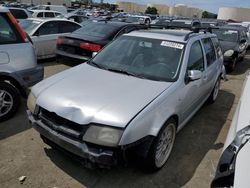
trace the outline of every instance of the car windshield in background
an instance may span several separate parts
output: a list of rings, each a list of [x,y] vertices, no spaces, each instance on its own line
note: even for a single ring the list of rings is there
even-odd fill
[[[145,20],[143,18],[139,17],[129,17],[125,20],[128,22],[134,23],[135,22],[142,22]]]
[[[118,29],[116,26],[109,24],[97,22],[96,23],[92,21],[90,24],[87,20],[86,22],[82,22],[83,27],[79,29],[72,33],[74,33],[82,35],[86,34],[87,35],[98,37],[105,37],[109,36],[113,33]],[[87,23],[85,26],[84,23]]]
[[[32,32],[32,30],[36,28],[41,22],[40,21],[32,20],[22,20],[24,21],[20,21],[19,24],[22,29],[27,33],[28,33],[28,34]]]
[[[142,78],[159,81],[165,81],[172,82],[177,80],[179,69],[181,62],[184,49],[184,44],[162,40],[137,37],[122,36],[109,45],[105,48],[96,56],[88,63],[94,66],[112,71],[118,72]]]
[[[214,28],[213,33],[217,35],[218,39],[222,41],[237,42],[238,40],[238,32],[237,30],[223,29],[215,29]]]

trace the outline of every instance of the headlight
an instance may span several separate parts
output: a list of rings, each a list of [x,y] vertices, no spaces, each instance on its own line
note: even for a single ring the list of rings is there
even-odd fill
[[[121,137],[123,131],[122,130],[109,127],[104,127],[92,125],[93,126],[90,126],[86,132],[83,137],[83,141],[85,141],[96,144],[104,146],[108,146],[112,147],[117,146]]]
[[[27,104],[28,109],[33,113],[34,113],[36,104],[36,99],[34,95],[33,95],[31,91],[28,97]]]
[[[224,56],[229,57],[230,57],[234,54],[234,50],[227,50],[224,54]]]

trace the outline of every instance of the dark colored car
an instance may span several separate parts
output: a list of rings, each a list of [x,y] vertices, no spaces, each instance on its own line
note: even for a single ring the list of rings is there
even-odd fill
[[[93,53],[99,52],[103,47],[115,38],[123,34],[146,27],[138,24],[134,24],[119,22],[114,22],[100,21],[98,22],[90,22],[80,29],[76,31],[69,35],[65,36],[59,37],[57,41],[57,48],[56,52],[58,61],[63,61],[67,62],[69,59],[74,60],[80,61],[80,62],[89,60],[93,55]]]
[[[224,57],[224,63],[228,71],[230,72],[234,70],[237,63],[238,62],[244,59],[246,52],[248,44],[248,38],[244,28],[242,27],[222,26],[223,27],[218,27],[215,29],[213,29],[213,33],[215,33],[219,39],[222,50]]]

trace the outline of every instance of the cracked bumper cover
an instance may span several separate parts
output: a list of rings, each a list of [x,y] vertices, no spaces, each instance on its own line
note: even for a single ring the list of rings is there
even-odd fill
[[[29,110],[27,110],[27,112],[28,118],[34,129],[35,129],[44,137],[53,143],[57,145],[63,149],[77,156],[86,160],[89,162],[95,163],[100,165],[109,166],[115,165],[117,162],[116,158],[114,155],[114,151],[102,149],[98,149],[93,147],[88,146],[85,142],[81,142],[76,140],[71,139],[55,131],[47,126],[40,120],[35,118]]]

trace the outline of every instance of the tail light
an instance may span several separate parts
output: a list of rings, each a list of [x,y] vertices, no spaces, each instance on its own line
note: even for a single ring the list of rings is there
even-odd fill
[[[80,43],[80,48],[82,48],[88,50],[92,52],[99,52],[101,50],[102,46],[97,44],[85,43]]]
[[[64,43],[64,40],[62,38],[58,38],[56,42],[56,45],[60,45]]]
[[[17,30],[24,42],[29,42],[28,38],[27,38],[26,34],[21,28],[18,24],[16,20],[13,15],[9,12],[8,11],[7,15],[11,22]]]

